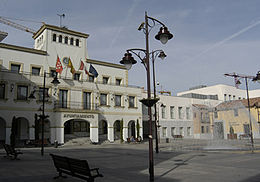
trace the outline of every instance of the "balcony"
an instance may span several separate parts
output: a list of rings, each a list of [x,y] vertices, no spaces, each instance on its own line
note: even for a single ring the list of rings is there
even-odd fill
[[[99,108],[98,104],[89,103],[83,102],[65,102],[55,101],[54,104],[54,110],[59,111],[68,111],[75,110],[82,112],[86,111],[86,112],[90,111],[94,112],[93,111],[97,112],[99,109]]]

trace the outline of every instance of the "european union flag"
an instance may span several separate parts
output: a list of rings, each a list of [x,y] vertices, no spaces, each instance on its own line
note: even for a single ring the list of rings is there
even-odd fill
[[[94,67],[93,68],[92,64],[90,64],[89,73],[93,74],[95,76],[93,77],[98,77],[98,73]]]

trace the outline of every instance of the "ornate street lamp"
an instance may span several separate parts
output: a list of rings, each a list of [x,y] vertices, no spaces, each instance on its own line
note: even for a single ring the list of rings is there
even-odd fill
[[[156,19],[151,17],[147,16],[147,12],[145,12],[145,22],[144,22],[139,26],[138,31],[143,30],[143,31],[145,35],[146,49],[131,49],[127,50],[127,52],[120,62],[120,63],[125,65],[126,69],[130,69],[133,64],[136,64],[136,62],[132,56],[131,52],[135,54],[139,59],[140,57],[141,63],[145,66],[147,74],[147,98],[141,100],[141,102],[147,106],[148,106],[149,124],[149,167],[150,181],[154,181],[154,170],[153,151],[153,147],[152,126],[152,118],[151,107],[159,100],[156,98],[151,98],[150,77],[150,66],[149,59],[150,55],[149,50],[149,28],[150,30],[157,24],[159,24],[163,27],[161,27],[159,32],[158,33],[155,37],[156,39],[161,41],[164,44],[166,44],[168,40],[172,38],[173,36],[168,30],[166,26],[163,23]],[[145,57],[141,57],[141,53],[144,53]],[[148,20],[151,20],[151,23],[148,22]],[[134,52],[139,50],[139,53]]]
[[[249,119],[250,131],[251,144],[252,148],[252,153],[254,150],[254,144],[252,128],[251,114],[250,107],[250,103],[248,87],[248,79],[252,79],[252,81],[256,82],[254,81],[260,82],[260,72],[259,70],[255,77],[253,76],[238,74],[234,73],[228,74],[223,74],[226,76],[234,77],[235,81],[235,84],[238,89],[238,85],[242,83],[239,80],[239,78],[243,78],[245,79],[246,87],[247,98],[248,106]]]
[[[42,94],[43,92],[43,98],[42,111],[41,109],[42,113],[40,116],[41,122],[42,122],[41,125],[42,126],[41,131],[42,136],[41,137],[41,154],[43,157],[44,153],[44,123],[45,119],[49,117],[50,116],[45,115],[45,102],[46,92],[45,94],[46,88],[46,74],[47,74],[45,70],[44,72],[44,76],[43,89]],[[58,74],[56,73],[54,78],[51,83],[55,85],[55,86],[59,84],[60,83],[57,77]],[[35,99],[35,96],[34,95],[36,91],[40,92],[38,91],[40,90],[35,90],[30,94],[29,99]]]
[[[156,85],[155,72],[155,68],[154,64],[156,57],[158,57],[162,59],[163,61],[164,59],[167,55],[165,54],[163,50],[154,50],[156,51],[152,51],[152,60],[153,76],[153,80],[154,94],[154,98],[156,98]],[[158,139],[158,135],[157,128],[158,128],[157,123],[159,124],[158,120],[157,119],[157,108],[155,103],[154,108],[154,114],[155,120],[154,124],[155,132],[155,145],[156,143],[155,149],[156,153],[159,153],[159,148],[158,143],[159,143]]]

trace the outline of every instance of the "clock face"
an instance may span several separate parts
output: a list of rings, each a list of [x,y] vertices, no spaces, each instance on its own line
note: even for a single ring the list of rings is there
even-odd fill
[[[69,58],[68,57],[64,57],[63,59],[63,63],[66,65],[68,65],[69,61]]]

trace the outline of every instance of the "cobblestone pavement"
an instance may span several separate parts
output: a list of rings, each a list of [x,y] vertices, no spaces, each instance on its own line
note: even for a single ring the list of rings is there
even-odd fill
[[[252,182],[260,181],[260,153],[258,149],[260,142],[256,139],[254,153],[251,152],[251,145],[248,146],[248,141],[224,141],[220,142],[214,141],[208,141],[184,140],[173,140],[168,143],[159,143],[160,150],[159,154],[154,153],[154,159],[155,181],[166,182]],[[24,154],[19,157],[22,160],[10,160],[4,157],[5,153],[3,149],[0,149],[0,182],[71,182],[84,181],[79,179],[68,176],[68,178],[54,180],[53,177],[57,175],[55,168],[49,154],[52,153],[82,159],[87,159],[91,167],[99,167],[101,173],[105,176],[102,178],[96,178],[95,182],[142,182],[149,181],[148,165],[149,161],[148,152],[148,142],[140,144],[123,144],[115,143],[113,144],[105,143],[101,145],[67,145],[58,148],[46,147],[44,155],[41,157],[40,148],[21,148]]]

